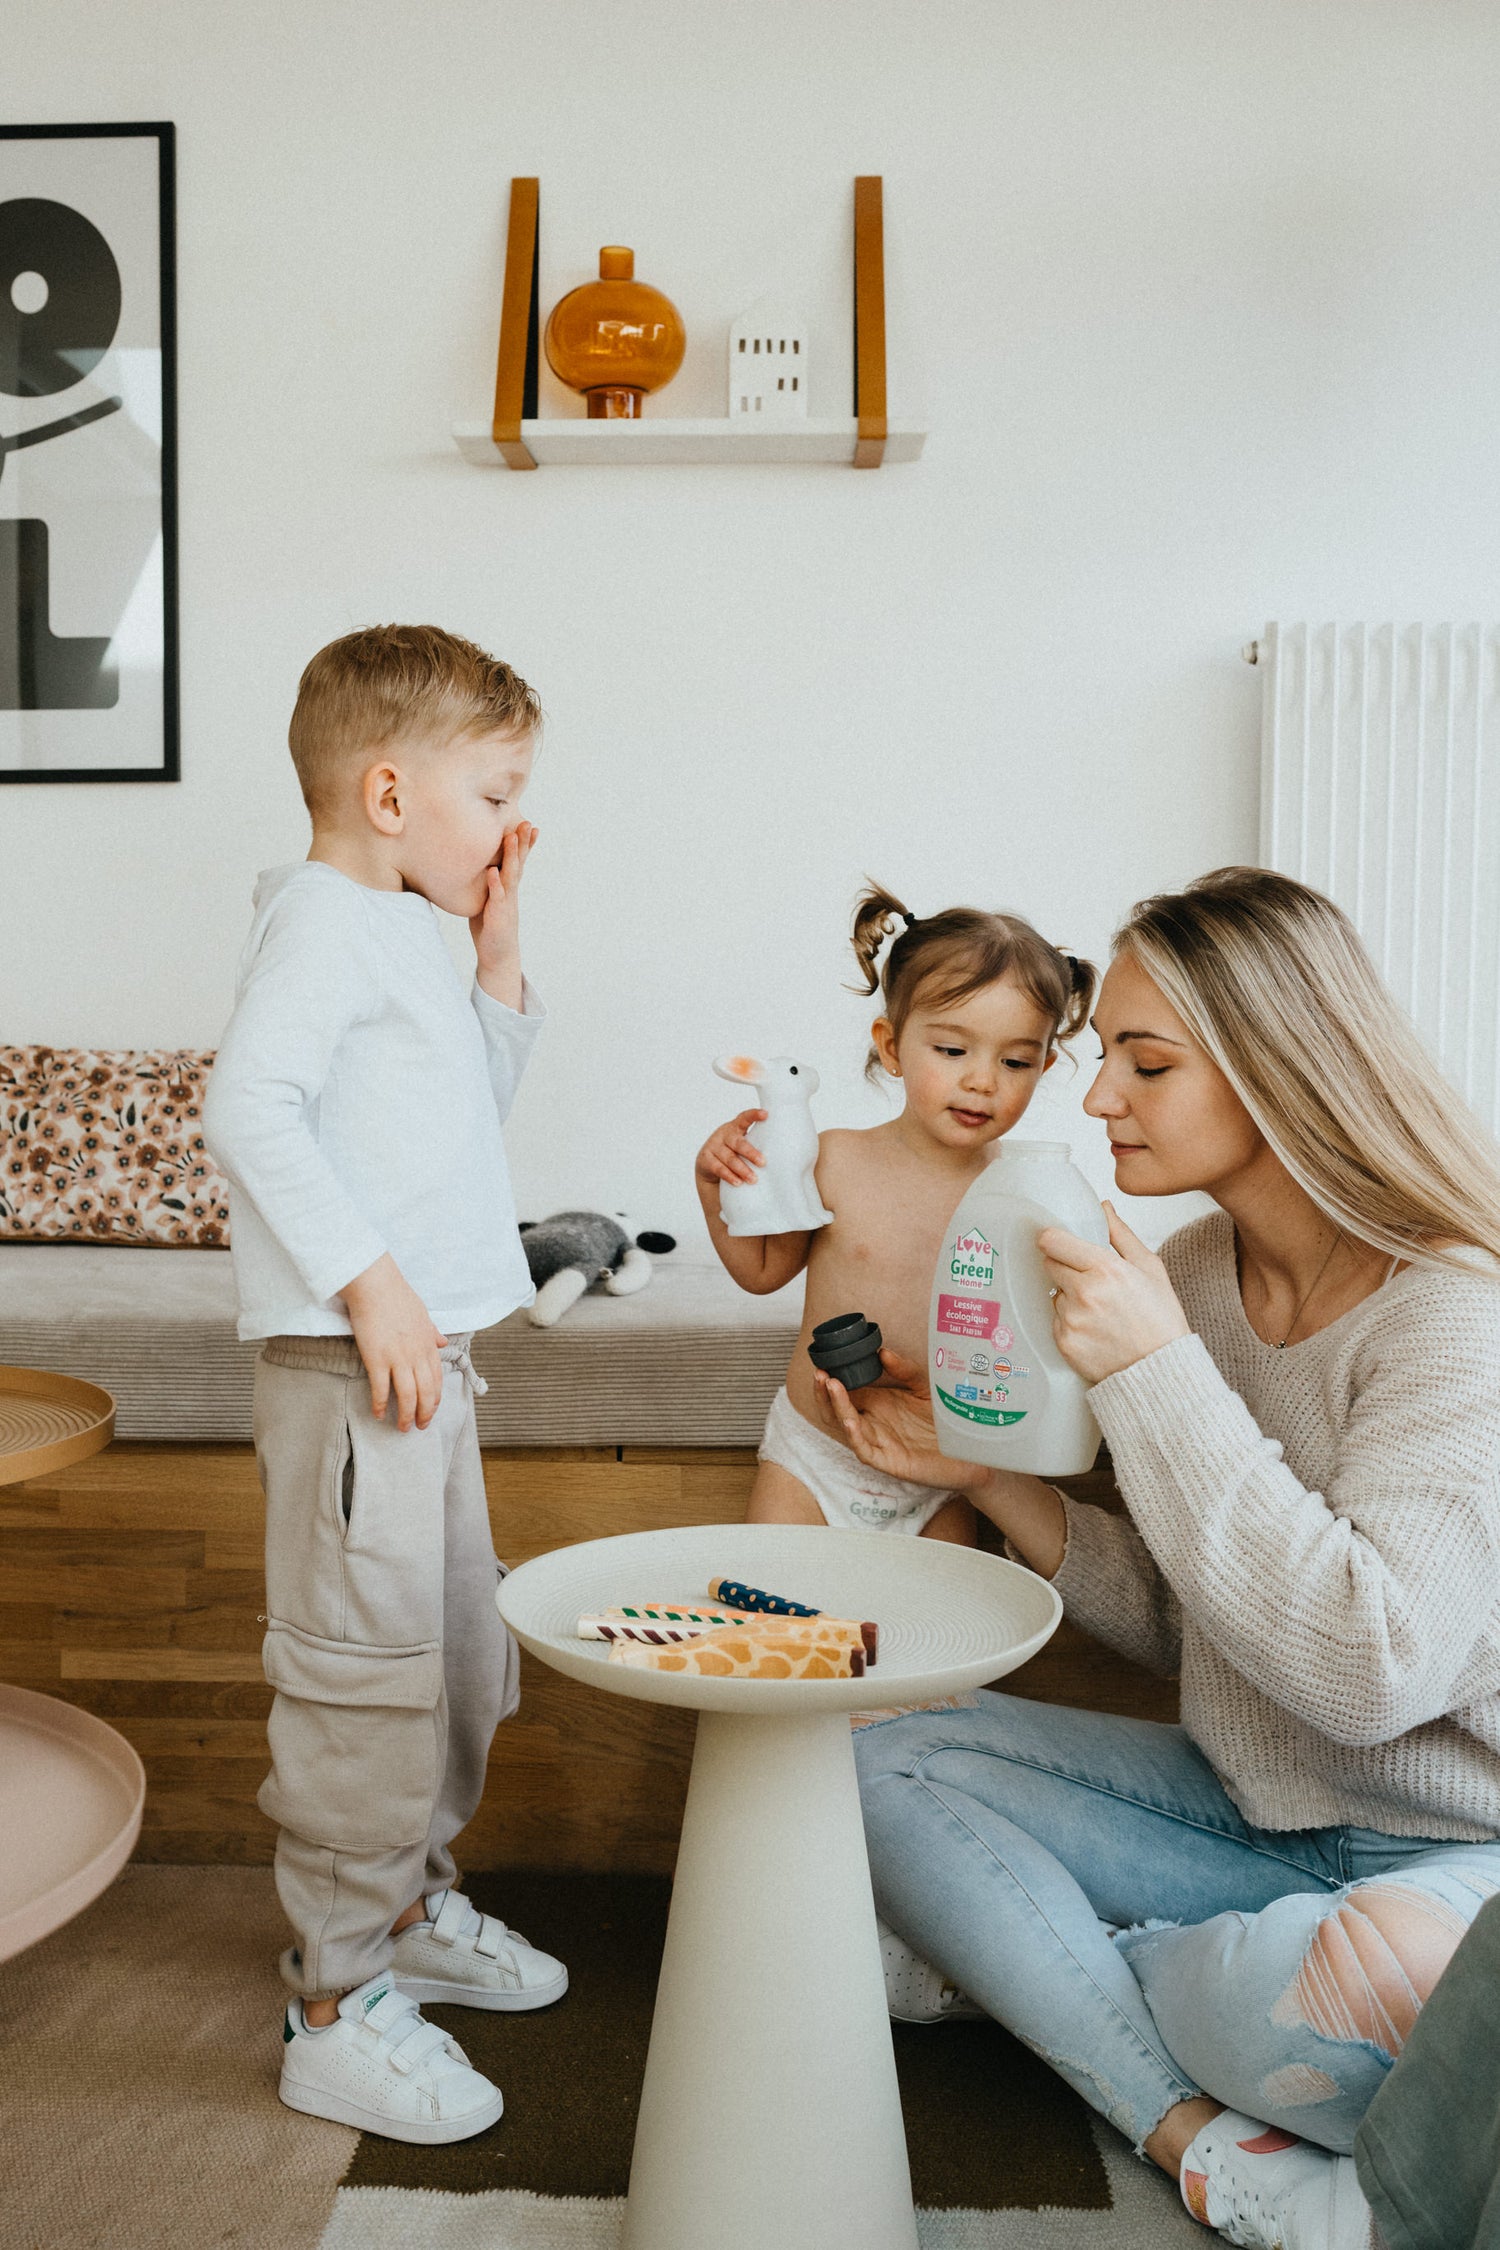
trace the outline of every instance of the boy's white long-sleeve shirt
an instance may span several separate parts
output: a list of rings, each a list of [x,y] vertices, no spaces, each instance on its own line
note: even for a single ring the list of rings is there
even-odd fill
[[[501,1129],[545,1014],[528,985],[520,1014],[473,986],[466,994],[429,902],[416,893],[371,890],[322,863],[308,862],[263,873],[256,886],[252,927],[240,964],[236,1005],[218,1052],[204,1108],[205,1139],[231,1182],[231,1229],[241,1336],[349,1334],[352,1327],[339,1291],[388,1252],[444,1334],[485,1328],[534,1297],[520,1239]]]

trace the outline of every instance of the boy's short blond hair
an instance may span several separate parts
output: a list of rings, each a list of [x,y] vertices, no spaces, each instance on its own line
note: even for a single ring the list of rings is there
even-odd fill
[[[434,626],[383,625],[360,629],[326,645],[305,666],[289,728],[289,746],[306,804],[315,813],[325,808],[341,775],[365,752],[379,751],[398,739],[455,740],[491,733],[530,734],[540,726],[542,710],[533,689],[509,666],[467,640]]]

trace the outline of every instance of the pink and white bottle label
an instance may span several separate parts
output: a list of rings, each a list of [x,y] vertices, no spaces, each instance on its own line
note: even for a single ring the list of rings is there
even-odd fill
[[[1001,1327],[1002,1304],[993,1299],[944,1293],[939,1296],[937,1328],[943,1334],[993,1344],[1004,1350],[1013,1340],[1011,1332]]]

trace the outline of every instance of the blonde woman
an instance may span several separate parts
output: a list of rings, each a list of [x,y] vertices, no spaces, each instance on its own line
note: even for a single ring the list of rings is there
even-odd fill
[[[1182,1725],[1172,1728],[985,1693],[971,1710],[919,1713],[867,1727],[856,1737],[871,1855],[896,2012],[938,2021],[960,1990],[1019,2035],[1180,2184],[1189,2211],[1234,2243],[1286,2250],[1365,2250],[1371,2222],[1349,2153],[1361,2117],[1473,1915],[1500,1886],[1500,1169],[1495,1148],[1438,1076],[1341,912],[1321,895],[1265,870],[1227,869],[1139,907],[1120,934],[1096,1010],[1102,1064],[1085,1106],[1107,1125],[1119,1187],[1137,1196],[1204,1190],[1219,1207],[1152,1255],[1117,1217],[1107,1251],[1052,1229],[1041,1238],[1057,1293],[1056,1338],[1091,1390],[1127,1513],[1077,1504],[1033,1476],[973,1469],[940,1457],[916,1369],[888,1362],[889,1385],[851,1397],[820,1378],[823,1414],[870,1465],[916,1481],[959,1483],[1089,1632],[1181,1681]]]

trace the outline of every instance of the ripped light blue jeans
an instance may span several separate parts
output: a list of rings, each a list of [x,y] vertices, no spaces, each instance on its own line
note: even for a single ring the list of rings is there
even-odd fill
[[[1373,1997],[1358,2020],[1333,1977],[1319,1930],[1342,1913],[1337,1935],[1381,1943],[1373,1922],[1359,1916],[1360,1887],[1378,1878],[1456,1937],[1500,1884],[1500,1841],[1470,1844],[1397,1837],[1358,1827],[1273,1832],[1248,1825],[1183,1729],[983,1692],[972,1709],[921,1712],[864,1726],[854,1736],[877,1909],[898,1933],[1046,2061],[1138,2148],[1175,2104],[1201,2094],[1342,2154],[1350,2151],[1361,2117],[1399,2052],[1400,2035]],[[1341,1948],[1344,1970],[1360,1948]]]

